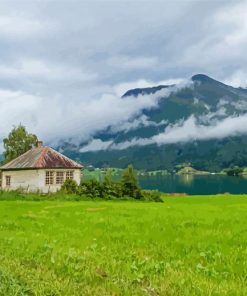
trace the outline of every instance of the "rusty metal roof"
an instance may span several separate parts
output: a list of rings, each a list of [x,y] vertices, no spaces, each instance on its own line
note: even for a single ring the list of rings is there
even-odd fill
[[[29,169],[54,168],[78,168],[79,170],[83,166],[65,156],[49,147],[41,147],[33,148],[22,155],[13,160],[6,164],[1,167],[0,166],[0,170],[4,170],[25,169]]]

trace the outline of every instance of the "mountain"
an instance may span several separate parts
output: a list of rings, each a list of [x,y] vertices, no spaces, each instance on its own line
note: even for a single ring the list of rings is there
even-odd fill
[[[65,149],[67,155],[81,160],[84,164],[91,164],[97,167],[107,166],[116,167],[124,167],[131,162],[136,168],[149,170],[164,169],[172,170],[178,165],[188,163],[197,169],[213,171],[217,171],[232,165],[247,166],[247,138],[244,125],[247,112],[247,90],[242,88],[236,88],[225,84],[203,74],[198,74],[193,76],[187,84],[177,85],[162,85],[146,88],[140,88],[129,90],[122,97],[123,101],[131,96],[142,99],[146,96],[153,96],[157,101],[156,107],[143,109],[141,113],[120,127],[110,128],[99,133],[95,137],[99,143],[105,143],[102,149],[94,152],[88,151],[86,142],[81,144],[81,151]],[[237,130],[241,128],[241,133]]]

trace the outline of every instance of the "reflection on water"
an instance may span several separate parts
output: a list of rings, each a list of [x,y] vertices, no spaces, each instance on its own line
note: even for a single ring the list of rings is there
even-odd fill
[[[148,189],[157,189],[163,192],[172,193],[202,194],[210,194],[227,193],[240,194],[247,193],[247,176],[243,177],[233,177],[217,175],[205,175],[201,176],[195,175],[170,175],[168,176],[143,176],[139,178],[140,183],[143,188]]]
[[[178,181],[182,184],[186,186],[191,186],[193,182],[194,178],[194,175],[180,175]]]

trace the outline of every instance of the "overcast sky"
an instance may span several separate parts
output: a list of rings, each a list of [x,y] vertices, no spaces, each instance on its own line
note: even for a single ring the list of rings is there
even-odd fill
[[[55,141],[60,138],[74,138],[86,140],[102,128],[123,122],[140,111],[144,104],[134,104],[133,108],[123,107],[119,97],[130,88],[180,81],[197,73],[204,73],[217,79],[236,86],[247,86],[247,1],[164,1],[126,1],[122,0],[108,1],[43,1],[6,1],[0,0],[0,140],[9,132],[13,125],[24,123],[30,132],[34,132],[47,142]]]

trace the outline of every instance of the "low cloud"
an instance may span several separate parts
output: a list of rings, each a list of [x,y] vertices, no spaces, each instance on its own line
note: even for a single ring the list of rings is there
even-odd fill
[[[88,152],[92,152],[101,150],[108,150],[113,143],[113,140],[105,141],[100,140],[102,139],[93,139],[89,144],[82,148],[80,150],[81,153]]]
[[[215,122],[210,125],[206,125],[198,124],[196,119],[193,115],[185,121],[182,125],[176,125],[167,127],[164,133],[160,133],[152,138],[153,142],[159,145],[164,144],[171,144],[179,142],[185,142],[198,140],[202,140],[221,139],[230,136],[240,135],[243,134],[247,134],[247,113],[246,115],[235,117],[229,117],[219,121]]]
[[[150,120],[148,118],[146,115],[142,115],[132,120],[125,121],[120,124],[111,126],[109,131],[113,133],[122,132],[126,133],[132,130],[136,130],[137,128],[144,127],[152,126],[156,127],[161,126],[168,124],[168,121],[166,120],[162,120],[159,122],[158,123]]]
[[[132,129],[131,125],[148,124],[154,124],[151,122],[147,123],[147,119],[140,117],[140,122],[133,121],[135,116],[138,116],[142,110],[147,109],[156,108],[160,99],[167,97],[173,92],[185,87],[192,86],[192,82],[188,81],[176,86],[163,89],[151,95],[141,95],[137,97],[130,96],[123,98],[113,95],[104,95],[97,99],[77,101],[63,100],[61,105],[61,99],[59,96],[49,97],[28,94],[23,92],[19,92],[0,90],[0,126],[2,127],[0,131],[0,140],[12,129],[13,125],[24,124],[30,132],[37,134],[41,139],[50,144],[55,145],[62,140],[73,142],[74,144],[78,145],[89,140],[98,132],[108,128],[117,129],[117,127],[127,125],[126,128]]]
[[[151,80],[140,79],[138,80],[129,82],[121,83],[118,84],[113,87],[114,92],[119,96],[120,96],[124,95],[127,91],[131,89],[142,88],[146,88],[155,86],[160,85],[173,85],[182,83],[186,80],[185,79],[179,78],[173,78],[175,79],[170,79],[158,81],[155,82]]]
[[[101,147],[105,147],[104,150],[107,149],[120,150],[135,146],[143,146],[153,144],[161,145],[170,144],[183,143],[193,141],[199,141],[217,139],[222,139],[226,137],[232,136],[243,135],[247,134],[247,114],[243,115],[234,117],[229,117],[222,120],[215,121],[209,125],[199,124],[197,119],[193,115],[186,120],[173,125],[169,125],[163,132],[149,138],[134,138],[129,141],[127,141],[120,143],[114,143],[111,141],[107,143],[107,145],[103,142],[100,143]],[[89,151],[87,147],[83,147],[84,151]]]

